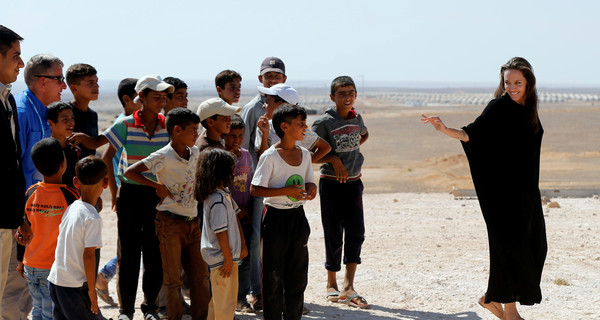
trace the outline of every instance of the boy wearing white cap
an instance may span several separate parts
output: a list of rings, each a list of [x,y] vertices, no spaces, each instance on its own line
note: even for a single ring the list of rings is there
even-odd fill
[[[266,113],[260,117],[257,125],[259,130],[256,131],[255,145],[256,155],[259,158],[265,150],[280,140],[273,127],[272,120],[271,120],[273,113],[277,108],[286,103],[288,104],[297,105],[299,100],[296,90],[290,86],[285,84],[277,84],[269,88],[259,86],[258,90],[266,97],[263,107]],[[304,147],[311,152],[312,163],[318,163],[320,159],[328,153],[331,149],[330,145],[326,141],[322,139],[315,133],[311,131],[307,131],[303,140],[296,141],[296,145]]]
[[[133,164],[165,146],[169,143],[169,135],[166,129],[165,117],[160,113],[166,104],[167,93],[174,93],[174,87],[164,81],[157,75],[149,75],[138,79],[135,88],[143,107],[114,124],[98,137],[90,137],[84,134],[73,135],[71,140],[82,143],[86,148],[96,148],[108,142],[110,146],[104,154],[102,158],[108,166],[109,172],[112,172],[112,160],[117,150],[123,148],[118,174],[121,184],[118,197],[115,176],[109,173],[109,183],[112,199],[112,207],[118,214],[118,233],[121,251],[121,257],[118,273],[118,289],[120,305],[120,313],[119,320],[129,320],[133,319],[141,256],[143,251],[144,272],[143,281],[144,301],[140,307],[146,320],[158,320],[156,300],[162,284],[162,268],[158,237],[155,232],[156,207],[160,200],[153,188],[138,183],[124,176],[124,171]],[[156,176],[150,172],[143,172],[144,177],[157,182]]]
[[[230,132],[231,116],[242,109],[239,107],[232,106],[220,98],[210,98],[200,104],[197,110],[197,113],[201,120],[201,124],[206,130],[201,134],[196,143],[196,145],[201,151],[208,147],[212,147],[225,149],[224,144],[221,137]]]

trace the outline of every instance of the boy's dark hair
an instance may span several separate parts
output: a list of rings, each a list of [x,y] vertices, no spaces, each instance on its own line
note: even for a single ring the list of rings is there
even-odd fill
[[[78,85],[84,77],[96,75],[98,71],[94,67],[88,64],[78,63],[80,64],[75,64],[69,67],[66,73],[66,81],[69,86],[74,84]]]
[[[56,123],[58,120],[58,116],[62,110],[67,109],[73,110],[71,109],[73,109],[72,105],[66,102],[62,101],[58,101],[51,103],[47,108],[47,120],[50,120]]]
[[[174,92],[179,89],[183,88],[187,89],[188,87],[186,83],[180,79],[179,78],[171,77],[167,77],[163,79],[163,81],[175,87],[174,88],[173,92]],[[167,91],[167,97],[168,99],[172,99],[173,94]]]
[[[238,114],[234,114],[231,118],[232,121],[230,125],[230,129],[245,129],[245,124],[243,120]]]
[[[12,44],[16,41],[21,41],[24,39],[16,33],[10,29],[9,29],[2,25],[0,25],[0,53],[5,58],[8,51],[12,46]]]
[[[238,79],[242,82],[242,78],[241,76],[238,72],[231,70],[224,70],[219,73],[215,78],[215,83],[216,87],[220,87],[222,89],[226,88],[225,87],[226,83],[233,81],[234,79]]]
[[[335,95],[336,90],[341,87],[350,86],[352,86],[356,92],[356,86],[352,78],[348,76],[339,76],[332,81],[331,86],[331,95]]]
[[[132,99],[134,99],[135,93],[136,95],[135,86],[137,82],[137,79],[133,78],[126,78],[120,81],[118,88],[118,96],[119,100],[123,107],[125,107],[125,103],[122,96],[126,95]]]
[[[170,111],[167,115],[166,120],[166,127],[170,136],[174,128],[177,125],[184,129],[191,124],[197,124],[201,121],[198,115],[187,108],[179,107],[180,108],[175,108]]]
[[[31,156],[35,167],[44,177],[52,176],[58,172],[65,158],[62,146],[58,140],[54,138],[46,138],[37,142],[33,147],[31,151]]]
[[[75,167],[75,172],[80,184],[85,185],[95,185],[107,176],[108,170],[106,165],[102,159],[94,155],[90,155],[78,161]]]
[[[229,186],[233,180],[234,176],[235,158],[231,152],[218,148],[207,148],[201,152],[198,159],[196,171],[195,196],[198,201],[202,201],[206,200],[208,196],[215,192],[219,188]]]
[[[208,129],[207,119],[202,120],[200,123],[205,129]],[[210,119],[217,120],[218,118],[218,114],[216,114],[214,115],[209,117]]]
[[[277,135],[281,138],[283,138],[284,134],[283,130],[281,128],[281,124],[284,122],[290,124],[292,120],[296,118],[300,115],[302,116],[302,120],[306,120],[307,115],[305,109],[298,105],[293,105],[286,103],[277,108],[273,114],[272,121],[274,129]]]

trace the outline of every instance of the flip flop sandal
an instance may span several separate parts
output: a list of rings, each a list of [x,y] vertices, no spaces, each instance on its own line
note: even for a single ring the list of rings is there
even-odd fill
[[[338,302],[339,300],[339,296],[340,292],[338,291],[327,292],[326,299],[330,302]]]
[[[361,296],[358,294],[354,294],[346,298],[338,300],[339,303],[347,304],[347,305],[361,309],[369,309],[370,307],[366,300]]]
[[[111,306],[117,306],[117,304],[109,294],[108,290],[100,289],[96,288],[97,296],[103,301]]]

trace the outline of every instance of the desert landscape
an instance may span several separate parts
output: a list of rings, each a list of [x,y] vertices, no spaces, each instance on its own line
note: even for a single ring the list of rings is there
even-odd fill
[[[467,161],[459,143],[438,133],[430,126],[423,125],[419,120],[421,114],[440,115],[448,126],[460,127],[473,121],[486,105],[478,100],[426,100],[422,103],[395,98],[382,90],[361,95],[356,104],[358,112],[362,114],[371,136],[361,149],[366,159],[363,169],[365,218],[367,233],[356,278],[356,289],[371,303],[371,310],[360,310],[326,301],[323,234],[320,218],[318,198],[308,203],[305,209],[312,231],[309,242],[310,257],[309,282],[305,296],[306,307],[311,311],[305,319],[497,319],[477,304],[477,300],[486,290],[488,267],[487,236],[478,203],[475,199],[455,199],[450,192],[454,189],[472,189],[472,184]],[[543,302],[539,305],[519,308],[524,319],[600,319],[600,201],[598,197],[600,190],[600,102],[594,99],[595,93],[586,97],[566,96],[565,100],[549,100],[540,104],[540,116],[545,132],[542,148],[540,188],[545,189],[590,189],[591,194],[584,198],[551,198],[558,208],[544,206],[549,248],[542,281]],[[104,225],[101,265],[116,253],[116,215],[106,205],[102,214]],[[108,102],[113,108],[103,107],[100,101],[96,109],[101,115],[100,130],[106,128],[116,116],[118,103]],[[325,98],[307,95],[300,101],[311,101],[305,105],[320,112],[328,105]],[[511,209],[511,189],[498,195],[498,205]],[[116,319],[119,309],[99,302],[104,316]],[[204,97],[191,92],[190,108],[194,110]],[[259,319],[261,314],[237,314],[237,319]],[[117,299],[114,279],[109,286],[111,295]],[[251,99],[255,93],[244,94],[240,105]],[[110,203],[109,196],[104,192],[105,204]],[[140,285],[137,306],[142,301]],[[138,308],[137,319],[143,317]]]

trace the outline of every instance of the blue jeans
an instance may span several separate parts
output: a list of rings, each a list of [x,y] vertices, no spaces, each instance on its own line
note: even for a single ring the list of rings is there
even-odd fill
[[[102,268],[99,273],[103,275],[107,282],[110,282],[112,278],[116,275],[117,269],[117,256],[115,256],[105,264]]]
[[[53,319],[53,307],[50,295],[47,278],[50,271],[49,269],[42,269],[24,266],[24,275],[28,284],[33,303],[32,320],[42,320]]]
[[[253,200],[252,235],[249,248],[248,248],[250,260],[250,293],[256,297],[260,295],[262,290],[261,289],[261,229],[262,217],[264,209],[263,198],[259,197],[255,197]]]

